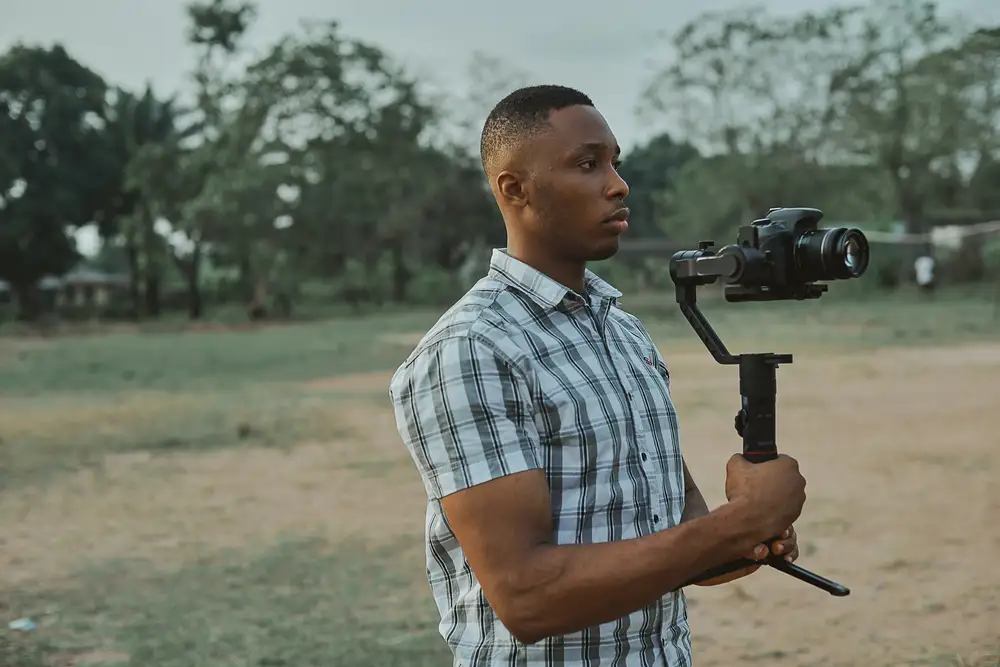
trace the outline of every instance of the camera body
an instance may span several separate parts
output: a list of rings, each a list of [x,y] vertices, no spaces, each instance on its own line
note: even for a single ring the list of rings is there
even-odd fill
[[[861,277],[867,269],[869,261],[869,243],[860,229],[844,227],[819,228],[823,212],[815,208],[772,208],[765,217],[739,227],[736,243],[725,245],[717,251],[712,249],[714,242],[702,241],[698,250],[677,252],[671,260],[671,277],[678,286],[685,282],[694,286],[708,284],[720,278],[726,283],[725,294],[727,301],[764,301],[819,298],[828,288],[823,282]]]

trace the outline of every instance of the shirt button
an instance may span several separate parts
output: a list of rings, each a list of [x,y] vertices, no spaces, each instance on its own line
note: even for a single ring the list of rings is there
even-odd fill
[[[647,454],[644,452],[642,452],[641,455],[642,460],[645,461],[648,459]]]
[[[653,517],[653,521],[654,523],[658,523],[660,519],[658,514],[654,514]]]

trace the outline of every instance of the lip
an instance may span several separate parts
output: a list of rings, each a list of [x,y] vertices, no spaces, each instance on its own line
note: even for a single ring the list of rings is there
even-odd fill
[[[627,207],[622,207],[618,209],[604,220],[605,223],[627,222],[631,210]]]

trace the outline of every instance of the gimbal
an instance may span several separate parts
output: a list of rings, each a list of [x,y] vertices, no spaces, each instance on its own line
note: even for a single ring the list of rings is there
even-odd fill
[[[792,354],[757,353],[732,355],[697,306],[696,291],[698,286],[712,284],[721,276],[731,275],[735,265],[732,257],[714,255],[710,242],[701,242],[698,251],[678,252],[671,261],[671,276],[675,284],[676,299],[682,313],[717,362],[726,365],[738,365],[742,406],[735,419],[735,427],[743,442],[743,455],[753,464],[777,458],[775,417],[776,397],[776,369],[778,365],[792,363]],[[787,561],[781,556],[771,554],[759,561],[742,559],[707,570],[685,584],[690,585],[756,564],[763,564],[824,590],[835,596],[847,596],[851,591],[846,587]],[[726,299],[732,301],[773,300],[777,298],[816,298],[826,290],[826,285],[803,285],[800,293],[782,292],[783,296],[763,296],[755,299],[756,292],[734,285],[726,287]]]

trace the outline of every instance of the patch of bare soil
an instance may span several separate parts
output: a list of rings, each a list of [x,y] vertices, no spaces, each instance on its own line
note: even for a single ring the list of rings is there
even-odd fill
[[[285,536],[321,535],[334,541],[358,536],[393,539],[402,534],[422,532],[423,506],[413,501],[424,493],[399,439],[389,409],[360,403],[344,410],[344,419],[358,437],[330,442],[302,443],[290,450],[241,448],[153,457],[146,454],[119,455],[108,459],[100,470],[80,472],[63,478],[60,484],[6,491],[0,503],[0,525],[4,526],[0,556],[0,586],[51,580],[71,575],[76,566],[111,558],[138,558],[169,566],[231,547],[266,547]]]
[[[1000,569],[994,565],[1000,552],[1000,344],[931,349],[887,350],[850,356],[822,357],[813,353],[797,355],[794,365],[779,368],[779,448],[798,459],[808,481],[808,502],[797,526],[803,553],[798,564],[851,587],[851,596],[840,599],[770,569],[726,586],[688,589],[697,662],[702,665],[730,665],[748,660],[765,660],[772,665],[909,665],[924,658],[945,659],[941,664],[972,664],[1000,646]],[[725,411],[735,413],[739,392],[735,368],[713,367],[713,360],[675,359],[674,390],[683,422],[685,456],[711,504],[723,502],[724,461],[740,444]],[[685,410],[685,398],[693,381],[701,398],[716,396],[716,401]]]
[[[362,394],[385,393],[388,406],[388,389],[391,373],[377,372],[345,375],[311,380],[304,384],[307,388],[341,392],[352,392]]]

